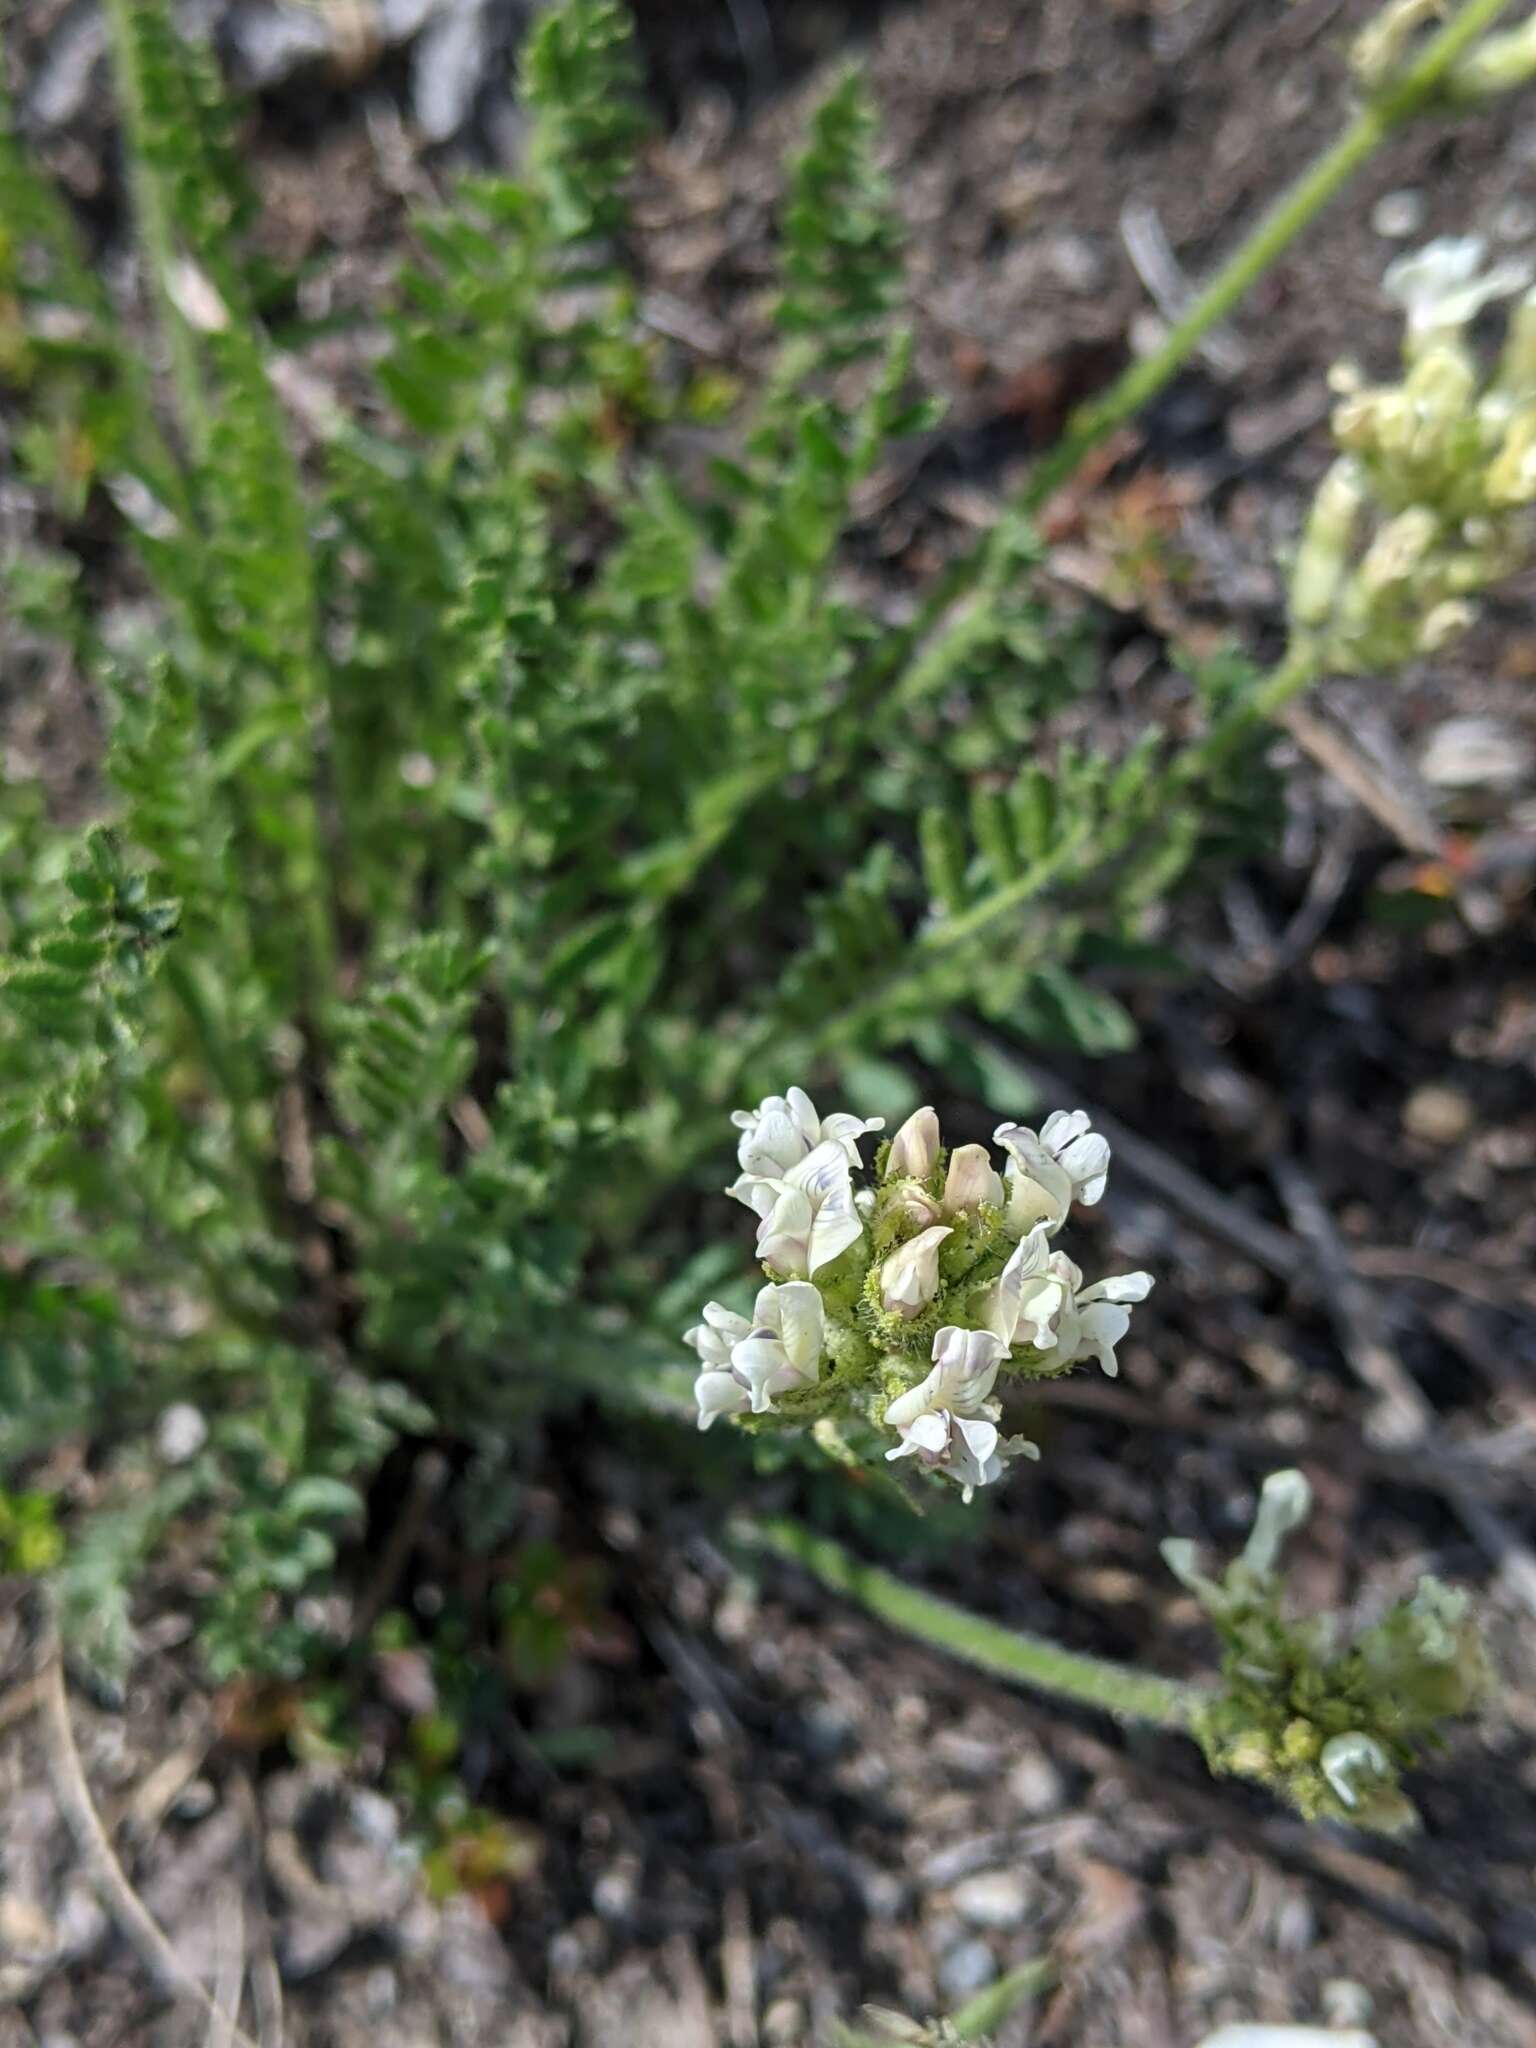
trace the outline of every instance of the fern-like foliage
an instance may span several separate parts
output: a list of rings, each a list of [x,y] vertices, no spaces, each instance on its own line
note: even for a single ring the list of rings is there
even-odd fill
[[[520,178],[473,178],[420,223],[369,400],[298,435],[281,398],[245,235],[249,215],[206,53],[177,38],[165,0],[108,0],[145,286],[165,338],[168,375],[155,383],[72,246],[68,217],[0,122],[0,372],[110,439],[80,489],[119,511],[156,603],[151,621],[101,637],[64,550],[16,564],[11,586],[32,634],[56,622],[103,697],[110,829],[77,838],[17,798],[0,827],[0,1104],[10,1161],[0,1447],[11,1466],[91,1416],[102,1437],[104,1519],[75,1546],[66,1612],[103,1617],[101,1652],[122,1653],[135,1562],[171,1520],[196,1510],[216,1555],[206,1646],[217,1669],[297,1670],[311,1651],[297,1596],[329,1573],[378,1463],[401,1433],[444,1429],[516,1462],[549,1406],[575,1393],[638,1401],[653,1364],[657,1279],[684,1252],[694,1180],[723,1109],[836,1061],[931,1045],[953,1011],[983,1010],[1104,1048],[1131,1028],[1088,971],[1095,939],[1133,942],[1144,907],[1216,846],[1202,818],[1238,819],[1250,765],[1181,772],[1162,738],[1074,753],[1052,728],[1094,679],[1093,637],[1043,601],[1036,537],[1015,522],[987,553],[985,575],[900,665],[849,576],[865,486],[934,409],[913,394],[898,229],[867,94],[851,75],[834,87],[789,174],[772,369],[698,461],[694,372],[645,327],[625,255],[625,183],[642,129],[626,17],[613,0],[562,0],[542,13],[523,58],[530,139]],[[150,1445],[152,1415],[176,1399],[206,1414],[206,1440],[169,1465]],[[82,356],[49,359],[42,307],[78,303]]]

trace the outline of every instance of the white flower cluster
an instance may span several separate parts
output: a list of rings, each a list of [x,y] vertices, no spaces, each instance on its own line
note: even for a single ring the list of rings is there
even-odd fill
[[[1440,650],[1470,625],[1476,597],[1529,559],[1530,509],[1536,502],[1536,301],[1530,264],[1509,258],[1486,269],[1484,243],[1476,237],[1445,237],[1396,260],[1385,273],[1383,288],[1404,312],[1403,372],[1395,381],[1371,384],[1354,364],[1337,364],[1329,377],[1338,398],[1331,423],[1340,454],[1318,488],[1296,555],[1289,600],[1293,630],[1325,667],[1370,674]],[[1502,353],[1489,375],[1469,340],[1471,324],[1486,305],[1516,294]]]
[[[933,1108],[916,1110],[877,1155],[875,1186],[855,1190],[862,1138],[883,1129],[883,1120],[836,1114],[822,1119],[803,1089],[735,1113],[741,1174],[727,1191],[758,1217],[757,1253],[768,1276],[750,1319],[711,1301],[685,1338],[702,1364],[695,1388],[701,1429],[721,1415],[781,1415],[787,1422],[861,1418],[897,1434],[887,1459],[912,1458],[971,1492],[998,1479],[1009,1458],[1038,1455],[1025,1439],[1001,1437],[996,1383],[1003,1368],[1027,1377],[1054,1376],[1090,1357],[1113,1376],[1132,1304],[1150,1292],[1152,1276],[1138,1272],[1084,1285],[1081,1270],[1052,1244],[1075,1200],[1091,1206],[1104,1192],[1110,1152],[1084,1111],[1053,1113],[1037,1131],[1008,1122],[993,1134],[1006,1156],[1002,1174],[979,1143],[946,1152]]]

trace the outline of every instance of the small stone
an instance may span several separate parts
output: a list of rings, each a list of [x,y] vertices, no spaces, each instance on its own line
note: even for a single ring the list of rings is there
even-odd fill
[[[1045,243],[1042,252],[1046,265],[1063,287],[1076,294],[1085,295],[1100,289],[1104,276],[1104,259],[1093,242],[1083,235],[1067,232],[1050,236]]]
[[[1017,1805],[1030,1815],[1039,1816],[1056,1811],[1063,1804],[1064,1788],[1061,1773],[1047,1756],[1039,1752],[1023,1756],[1011,1768],[1007,1781],[1008,1791]]]
[[[796,1999],[786,1997],[777,1999],[767,2008],[763,2023],[763,2035],[770,2048],[796,2048],[808,2038],[805,2009]]]
[[[216,1790],[208,1779],[199,1777],[190,1781],[177,1797],[171,1810],[177,1821],[189,1823],[203,1820],[212,1812],[217,1802]]]
[[[1508,723],[1485,715],[1469,715],[1443,720],[1430,734],[1420,756],[1419,769],[1425,780],[1438,789],[1453,791],[1486,790],[1509,794],[1529,782],[1536,764],[1536,754],[1527,738]]]
[[[963,1942],[946,1953],[939,1964],[937,1974],[940,1988],[947,2001],[958,2002],[974,1995],[995,1980],[998,1973],[998,1965],[987,1943],[979,1937]]]
[[[58,1945],[58,1934],[52,1919],[36,1902],[19,1893],[0,1894],[0,1947],[9,1957],[24,1960],[35,1960],[52,1953]]]
[[[907,1888],[901,1879],[894,1874],[874,1866],[859,1864],[857,1871],[857,1881],[864,1906],[870,1917],[876,1920],[894,1920],[902,1911],[907,1899]]]
[[[605,1920],[618,1920],[626,1918],[632,1910],[637,1893],[639,1871],[635,1859],[625,1857],[615,1862],[596,1879],[592,1887],[592,1902],[599,1915]]]
[[[1443,1084],[1426,1084],[1415,1090],[1407,1099],[1402,1109],[1402,1125],[1407,1134],[1426,1143],[1448,1146],[1462,1142],[1470,1133],[1476,1120],[1472,1101],[1462,1091]]]
[[[186,1463],[202,1449],[208,1439],[208,1425],[202,1413],[190,1403],[175,1403],[165,1409],[159,1418],[156,1430],[156,1445],[158,1453],[164,1463],[173,1465]]]
[[[414,47],[412,90],[413,107],[424,140],[432,145],[446,142],[464,126],[472,111],[476,93],[486,71],[488,28],[482,0],[452,0],[429,23]]]
[[[281,1931],[278,1946],[285,1978],[298,1982],[318,1975],[336,1960],[351,1940],[354,1930],[352,1921],[342,1913],[310,1905],[288,1917]]]
[[[1027,1915],[1029,1899],[1026,1883],[1020,1874],[1013,1871],[996,1870],[978,1873],[961,1881],[954,1887],[952,1898],[955,1909],[971,1927],[1006,1932],[1021,1925]]]
[[[1394,240],[1406,239],[1418,233],[1424,222],[1427,210],[1425,197],[1421,190],[1406,188],[1383,195],[1373,209],[1370,217],[1372,229],[1381,237]]]
[[[1324,2016],[1329,2024],[1336,2027],[1364,2026],[1373,2016],[1374,2002],[1370,1991],[1362,1984],[1346,1978],[1333,1978],[1324,1983],[1320,1994]]]

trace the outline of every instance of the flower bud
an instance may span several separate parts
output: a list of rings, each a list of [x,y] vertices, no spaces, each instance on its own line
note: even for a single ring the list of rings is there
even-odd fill
[[[1306,628],[1323,625],[1330,615],[1349,560],[1359,516],[1365,501],[1364,483],[1356,463],[1342,458],[1329,470],[1317,492],[1295,561],[1290,592],[1291,614],[1297,625]]]
[[[884,1212],[895,1230],[917,1233],[940,1221],[943,1214],[940,1204],[918,1186],[908,1183],[897,1189]]]
[[[939,1122],[935,1110],[930,1106],[925,1106],[913,1112],[901,1126],[892,1140],[886,1167],[886,1178],[925,1179],[932,1173],[937,1163],[941,1142]]]
[[[956,1149],[950,1156],[943,1197],[945,1211],[952,1214],[975,1210],[985,1204],[1001,1209],[1006,1198],[1002,1178],[993,1167],[987,1149],[979,1144],[967,1144]]]
[[[880,1273],[881,1302],[885,1311],[909,1319],[915,1317],[935,1296],[939,1287],[938,1247],[952,1232],[948,1226],[936,1226],[923,1230],[919,1236],[900,1246],[885,1260]]]
[[[1304,1523],[1311,1509],[1312,1495],[1309,1483],[1300,1471],[1293,1468],[1271,1473],[1263,1483],[1258,1507],[1242,1556],[1244,1566],[1256,1576],[1268,1578],[1275,1574],[1282,1545],[1287,1536]]]
[[[1526,410],[1517,415],[1508,428],[1499,451],[1486,472],[1485,487],[1488,500],[1495,505],[1524,505],[1536,498],[1536,413]]]
[[[1373,598],[1394,587],[1408,582],[1421,565],[1435,538],[1437,522],[1433,513],[1423,506],[1414,506],[1386,522],[1378,531],[1360,565],[1358,580],[1362,593]]]
[[[1421,654],[1432,655],[1441,651],[1465,633],[1473,623],[1474,614],[1471,606],[1464,601],[1452,599],[1433,606],[1425,616],[1418,630],[1417,649]]]

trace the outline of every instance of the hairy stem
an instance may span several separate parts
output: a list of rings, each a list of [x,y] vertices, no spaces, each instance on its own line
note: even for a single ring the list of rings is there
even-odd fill
[[[912,1587],[890,1573],[856,1559],[840,1545],[787,1518],[732,1523],[731,1536],[745,1547],[768,1551],[808,1569],[827,1589],[850,1599],[907,1634],[966,1663],[1056,1697],[1097,1707],[1117,1718],[1172,1729],[1186,1728],[1204,1690],[1144,1673],[1110,1661],[1069,1651],[1045,1638],[1011,1630]]]

